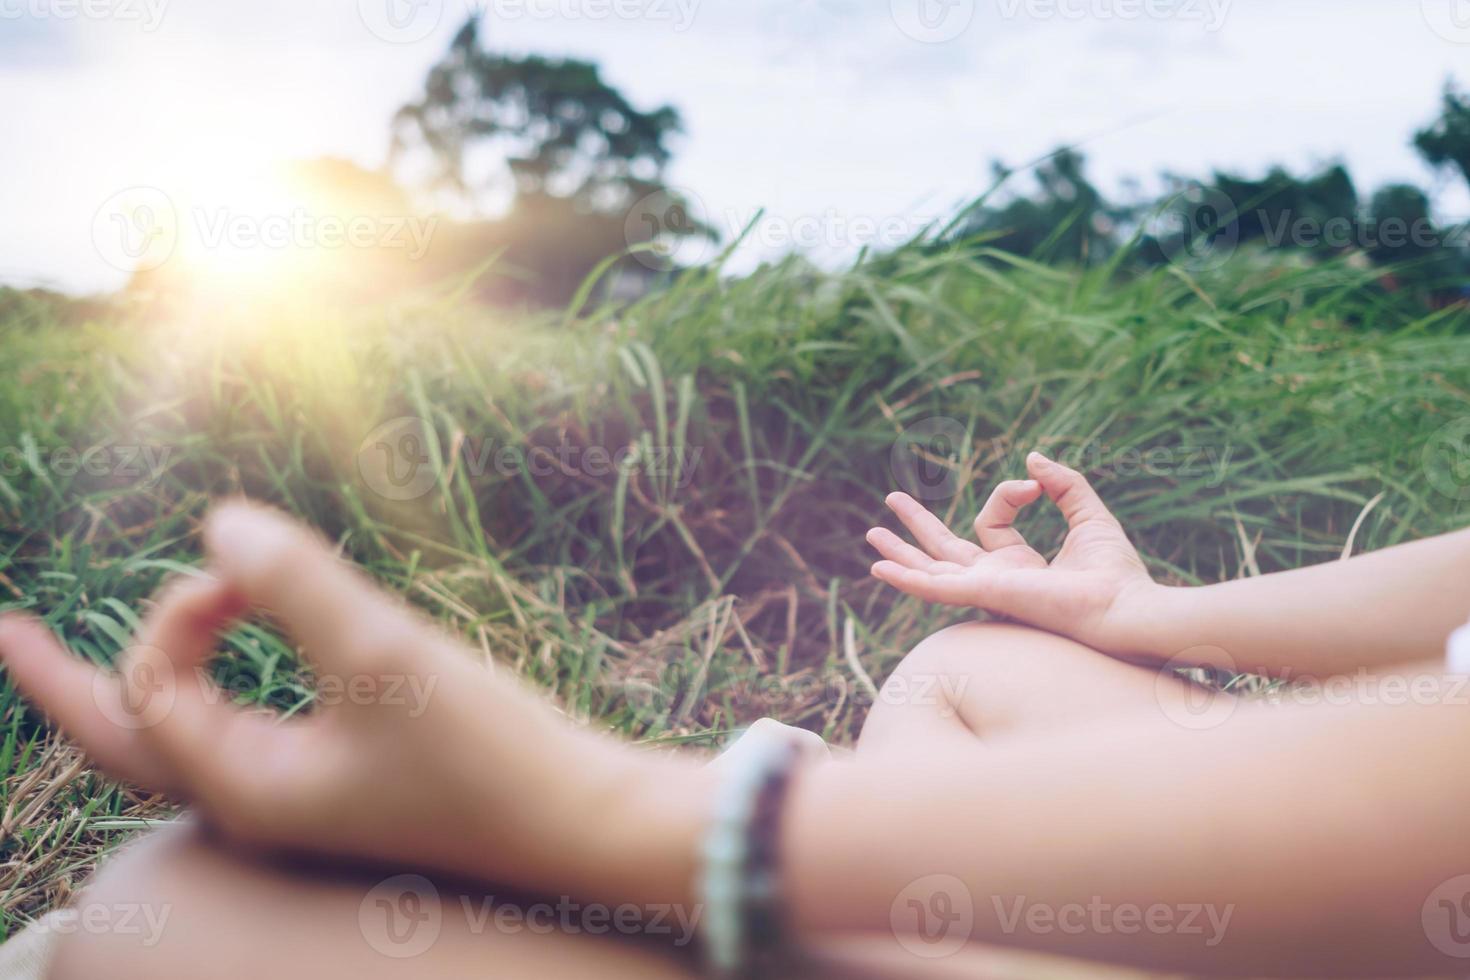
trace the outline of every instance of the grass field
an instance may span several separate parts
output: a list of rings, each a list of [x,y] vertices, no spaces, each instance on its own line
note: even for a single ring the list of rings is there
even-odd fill
[[[1162,578],[1200,583],[1337,558],[1348,545],[1361,552],[1470,523],[1470,441],[1470,319],[1463,308],[1434,313],[1378,288],[1370,271],[1239,254],[1222,269],[1196,278],[1167,267],[1135,279],[1108,268],[1069,272],[980,252],[909,249],[829,275],[794,261],[734,281],[698,272],[628,309],[525,315],[467,307],[452,290],[386,309],[335,311],[298,305],[161,315],[139,307],[62,325],[55,310],[11,301],[0,328],[0,608],[34,609],[84,657],[110,662],[158,582],[197,562],[197,523],[213,497],[243,492],[279,504],[320,527],[384,583],[463,634],[474,649],[535,679],[571,714],[650,743],[704,746],[762,714],[848,740],[889,669],[927,632],[956,617],[890,594],[868,579],[863,531],[880,518],[883,494],[904,483],[965,526],[994,482],[1018,473],[1024,452],[1040,447],[1088,471]],[[67,898],[101,851],[167,809],[91,773],[6,686],[0,693],[0,934]],[[290,645],[258,626],[231,634],[216,673],[238,699],[309,711],[312,692]],[[1040,507],[1027,528],[1042,543],[1057,540],[1057,518]]]

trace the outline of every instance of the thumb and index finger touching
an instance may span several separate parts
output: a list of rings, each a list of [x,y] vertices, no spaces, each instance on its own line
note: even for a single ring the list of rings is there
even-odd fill
[[[1116,519],[1086,477],[1079,472],[1038,452],[1033,452],[1026,458],[1027,471],[1058,508],[1071,530],[1087,522],[1102,520],[1116,523]]]
[[[146,617],[133,645],[121,654],[118,677],[69,653],[49,626],[31,615],[14,613],[0,617],[0,658],[18,687],[105,769],[121,778],[158,789],[177,790],[180,775],[187,782],[218,767],[219,743],[227,734],[270,723],[237,710],[209,682],[202,665],[215,649],[219,634],[252,607],[269,611],[304,648],[318,670],[329,675],[368,672],[381,667],[382,659],[371,654],[398,644],[406,653],[424,633],[412,615],[338,558],[320,537],[274,510],[242,501],[218,505],[206,521],[204,536],[211,574],[185,577],[167,585]]]

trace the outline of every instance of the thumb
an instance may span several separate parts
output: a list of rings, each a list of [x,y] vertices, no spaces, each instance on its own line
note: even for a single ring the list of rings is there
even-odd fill
[[[139,645],[129,649],[120,669],[125,700],[138,722],[139,735],[147,746],[164,764],[170,774],[171,791],[192,797],[205,752],[213,752],[218,733],[215,712],[202,710],[206,708],[222,709],[223,694],[205,677],[202,667],[180,667],[166,651],[154,645]]]
[[[138,645],[161,649],[179,670],[204,664],[214,651],[220,634],[236,619],[246,611],[246,603],[242,595],[220,580],[208,574],[175,579],[162,590],[154,607],[145,619],[138,635]]]
[[[171,775],[171,790],[186,801],[201,804],[214,816],[253,813],[270,802],[257,776],[266,769],[271,740],[278,735],[277,726],[263,715],[246,712],[230,703],[200,665],[181,667],[159,647],[137,647],[125,675],[131,698],[143,706],[147,723],[138,734]]]

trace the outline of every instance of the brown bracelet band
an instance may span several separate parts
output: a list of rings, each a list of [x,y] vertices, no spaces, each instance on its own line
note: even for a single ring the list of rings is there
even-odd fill
[[[705,841],[703,873],[699,884],[704,906],[704,949],[708,975],[724,980],[767,975],[789,952],[781,874],[781,825],[786,797],[802,751],[790,737],[771,735],[758,742],[729,774],[717,800],[717,810]]]

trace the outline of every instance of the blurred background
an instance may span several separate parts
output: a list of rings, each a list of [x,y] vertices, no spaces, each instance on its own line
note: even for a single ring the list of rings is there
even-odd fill
[[[925,637],[967,614],[900,596],[872,579],[864,532],[885,518],[884,495],[904,488],[958,530],[1035,449],[1074,465],[1093,481],[1163,583],[1198,584],[1269,573],[1466,527],[1470,510],[1470,0],[421,0],[0,0],[0,610],[29,609],[82,657],[112,664],[159,583],[199,564],[199,523],[215,499],[245,493],[316,526],[379,582],[554,699],[570,716],[644,744],[706,750],[765,715],[848,743],[892,668]],[[0,938],[71,899],[97,858],[173,804],[103,778],[0,677]],[[292,713],[314,710],[318,692],[292,641],[260,623],[229,634],[210,669],[235,700]],[[1064,531],[1054,507],[1024,515],[1027,538],[1049,553]],[[1264,679],[1221,675],[1219,685],[1268,693]]]
[[[478,280],[477,294],[491,300],[561,304],[603,256],[648,239],[676,265],[706,261],[730,247],[722,268],[739,274],[794,250],[827,267],[945,228],[970,205],[960,229],[992,232],[1004,248],[1049,259],[1099,258],[1138,231],[1161,235],[1214,220],[1168,204],[1183,186],[1224,192],[1210,204],[1241,212],[1230,233],[1276,246],[1368,253],[1383,262],[1418,257],[1469,212],[1470,114],[1458,90],[1470,48],[1470,12],[1462,0],[842,0],[341,0],[308,6],[274,0],[244,6],[217,0],[0,0],[0,66],[7,148],[0,163],[0,283],[87,295],[138,286],[223,292],[370,279],[381,289],[497,266]],[[637,294],[658,264],[648,255],[606,285]],[[1465,269],[1441,253],[1433,287],[1453,292]],[[1273,221],[1284,214],[1317,222],[1314,230]]]

